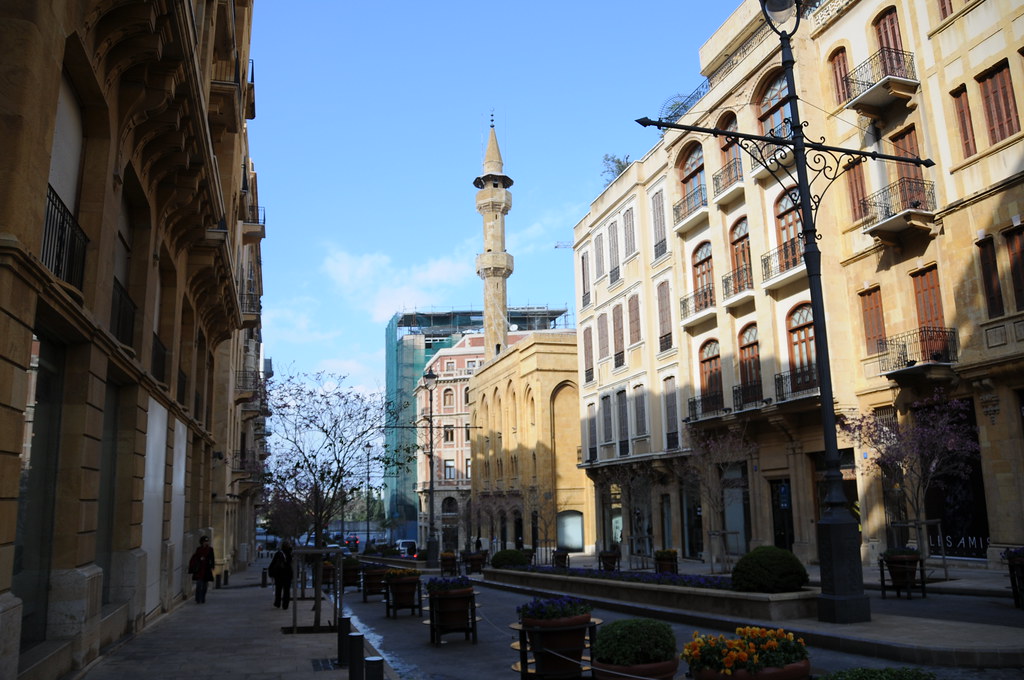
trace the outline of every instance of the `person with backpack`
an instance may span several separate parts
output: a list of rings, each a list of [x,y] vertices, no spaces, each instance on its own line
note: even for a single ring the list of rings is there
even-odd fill
[[[208,536],[201,536],[198,546],[189,562],[188,571],[192,576],[195,589],[195,600],[197,604],[205,603],[209,582],[214,580],[213,572],[215,564],[214,552]]]
[[[288,609],[291,598],[291,585],[293,573],[292,546],[286,540],[275,553],[268,568],[268,574],[274,581],[275,586],[274,607]]]

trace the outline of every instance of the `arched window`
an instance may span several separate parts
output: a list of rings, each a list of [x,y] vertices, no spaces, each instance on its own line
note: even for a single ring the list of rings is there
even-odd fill
[[[739,366],[742,401],[745,404],[758,402],[763,398],[759,357],[758,329],[756,324],[750,324],[743,328],[739,336],[740,356]]]
[[[704,343],[700,348],[701,412],[711,412],[720,410],[723,405],[720,347],[717,340],[712,339]]]
[[[845,48],[839,48],[833,52],[829,59],[829,63],[833,81],[833,88],[837,105],[841,105],[850,99],[850,94],[849,85],[847,80],[848,70],[848,62]]]
[[[730,229],[730,252],[732,264],[731,289],[724,291],[725,296],[732,295],[745,290],[752,289],[753,285],[749,236],[749,229],[747,220],[744,216]]]
[[[799,207],[794,201],[792,195],[796,190],[792,188],[783,192],[777,202],[775,211],[777,232],[779,247],[779,272],[784,272],[802,263],[802,245],[799,238],[801,227],[801,217]]]
[[[442,399],[443,399],[442,403],[443,407],[450,408],[454,406],[454,390],[449,388],[444,390]]]
[[[815,364],[815,354],[813,320],[811,305],[804,303],[795,308],[789,315],[787,319],[787,326],[789,338],[790,380],[790,388],[793,394],[817,387],[817,376]]]
[[[683,197],[683,206],[682,211],[684,216],[692,213],[696,210],[707,205],[707,200],[705,186],[704,161],[702,147],[698,145],[694,145],[686,156],[681,168]]]
[[[759,118],[761,122],[761,130],[764,135],[772,135],[780,137],[789,137],[788,126],[784,124],[784,119],[788,117],[788,112],[786,105],[788,98],[788,91],[784,72],[779,74],[767,87],[761,99],[760,105]]]
[[[464,392],[463,396],[464,400],[464,405],[468,405],[470,401],[470,395],[469,388],[468,386],[464,388]]]
[[[700,311],[714,305],[713,271],[711,243],[706,241],[702,243],[695,249],[692,260],[694,288],[694,311]]]

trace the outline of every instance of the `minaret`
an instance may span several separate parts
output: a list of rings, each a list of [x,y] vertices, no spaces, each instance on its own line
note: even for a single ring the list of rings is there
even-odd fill
[[[477,272],[484,282],[484,315],[485,359],[491,359],[504,350],[507,343],[507,289],[506,280],[513,271],[513,258],[505,250],[505,231],[504,220],[511,207],[511,195],[508,189],[514,181],[503,173],[503,164],[492,119],[488,144],[483,165],[483,173],[472,182],[477,188],[476,207],[483,217],[483,240],[484,252],[477,255],[476,266]]]

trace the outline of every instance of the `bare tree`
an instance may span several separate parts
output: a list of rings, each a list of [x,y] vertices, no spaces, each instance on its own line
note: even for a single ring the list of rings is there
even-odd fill
[[[841,418],[840,429],[859,445],[868,446],[878,453],[870,462],[871,468],[891,480],[898,495],[912,514],[917,534],[918,548],[926,555],[927,538],[924,533],[927,519],[926,498],[931,489],[943,489],[949,498],[969,479],[980,449],[977,439],[977,429],[972,423],[970,401],[949,398],[942,390],[936,390],[932,396],[912,404],[906,417],[897,421],[892,411],[880,411]]]
[[[272,495],[300,509],[315,538],[315,545],[323,547],[325,530],[330,520],[342,512],[345,504],[361,487],[369,466],[407,463],[408,452],[389,452],[374,445],[382,438],[385,421],[396,411],[380,393],[365,393],[344,384],[346,377],[324,372],[310,374],[294,373],[268,382],[269,403],[271,410],[271,455],[267,463],[267,475]],[[320,593],[321,561],[314,559],[314,589]],[[316,598],[314,626],[320,626],[321,600]],[[368,446],[383,452],[368,456]]]
[[[670,467],[685,488],[699,494],[703,510],[704,531],[709,537],[720,536],[724,526],[725,512],[734,495],[726,492],[732,489],[746,491],[746,477],[731,475],[732,470],[738,465],[746,464],[756,451],[756,445],[745,437],[742,430],[727,428],[712,430],[704,430],[691,426],[686,433],[690,448],[689,453],[669,459]],[[707,542],[713,572],[715,568],[714,541]],[[723,557],[727,550],[723,539],[722,543]]]
[[[616,179],[630,164],[630,158],[628,154],[620,158],[620,157],[610,154],[605,154],[602,161],[604,168],[602,174],[606,179],[606,186]]]

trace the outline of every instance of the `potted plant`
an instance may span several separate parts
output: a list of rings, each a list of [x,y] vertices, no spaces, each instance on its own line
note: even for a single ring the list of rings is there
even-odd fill
[[[357,558],[350,556],[345,556],[342,561],[342,588],[353,586],[359,587],[360,582],[360,563]]]
[[[621,553],[618,544],[613,544],[606,550],[599,551],[599,566],[601,570],[609,571],[613,571],[618,568],[621,557]]]
[[[384,594],[386,587],[384,577],[388,569],[380,564],[363,564],[362,577],[362,589],[363,601],[366,602],[369,595]]]
[[[451,551],[440,552],[439,559],[440,573],[443,575],[458,575],[459,569],[457,559],[455,553]]]
[[[591,627],[591,603],[576,598],[564,596],[558,598],[536,599],[517,607],[522,629],[525,633],[536,664],[536,672],[539,677],[567,677],[578,674],[588,631]],[[525,648],[520,651],[525,655]]]
[[[422,597],[420,587],[420,571],[415,569],[397,568],[385,570],[384,579],[387,587],[386,598],[386,611],[388,616],[397,615],[397,610],[409,608],[415,614],[422,609]]]
[[[431,643],[438,646],[441,642],[441,635],[452,632],[462,632],[475,644],[477,640],[476,632],[475,597],[472,580],[465,576],[457,576],[450,578],[432,578],[427,581],[426,586],[429,598]]]
[[[656,573],[678,573],[677,551],[673,549],[667,549],[663,550],[657,550],[654,552],[655,566]]]
[[[882,559],[888,571],[892,585],[899,595],[900,591],[906,589],[909,598],[911,589],[916,585],[916,575],[921,559],[920,551],[915,548],[909,547],[894,547],[882,552]]]
[[[552,565],[557,568],[568,568],[569,564],[569,554],[567,550],[557,549],[552,552]]]
[[[736,639],[729,639],[724,635],[702,635],[698,632],[694,633],[693,640],[684,646],[682,657],[688,664],[693,680],[751,680],[804,680],[810,677],[810,665],[806,646],[802,638],[798,638],[782,629],[769,629],[751,626],[736,628]]]
[[[626,677],[640,677],[652,680],[673,680],[679,664],[675,637],[668,623],[647,618],[620,619],[606,624],[598,631],[592,647],[594,677],[598,680],[619,680]]]
[[[999,554],[1007,562],[1009,567],[1009,573],[1014,604],[1015,608],[1024,608],[1024,547],[1018,547],[1016,548],[1009,548]]]

